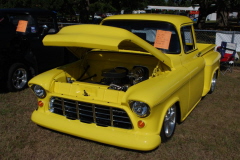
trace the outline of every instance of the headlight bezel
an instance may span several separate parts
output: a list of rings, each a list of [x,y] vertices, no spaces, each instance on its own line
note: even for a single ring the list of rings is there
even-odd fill
[[[143,102],[139,101],[129,101],[130,106],[133,113],[135,113],[138,117],[143,118],[144,118],[150,115],[150,109],[149,105]]]
[[[31,86],[31,88],[34,93],[38,98],[42,99],[46,97],[46,91],[45,90],[42,86],[34,84],[34,85]]]

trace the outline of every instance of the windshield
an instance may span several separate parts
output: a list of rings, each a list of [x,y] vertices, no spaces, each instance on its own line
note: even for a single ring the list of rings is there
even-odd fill
[[[174,26],[170,23],[163,22],[159,21],[135,20],[105,20],[102,25],[104,25],[116,27],[125,29],[133,33],[149,43],[155,47],[161,50],[165,53],[172,54],[176,54],[180,53],[180,48],[178,35],[176,30]]]

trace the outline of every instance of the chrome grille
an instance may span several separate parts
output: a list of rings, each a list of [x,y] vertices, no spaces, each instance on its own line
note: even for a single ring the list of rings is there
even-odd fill
[[[128,115],[124,110],[117,108],[99,105],[88,103],[77,101],[66,99],[56,97],[52,97],[50,101],[50,111],[53,113],[65,116],[66,118],[74,120],[79,120],[84,123],[94,123],[99,126],[103,126],[105,127],[109,126],[114,127],[128,129],[132,129],[132,124]]]

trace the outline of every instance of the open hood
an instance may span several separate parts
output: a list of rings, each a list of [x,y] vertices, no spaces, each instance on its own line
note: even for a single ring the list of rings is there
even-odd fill
[[[100,49],[112,51],[118,51],[122,50],[142,52],[142,54],[152,54],[157,58],[163,63],[167,65],[168,67],[173,68],[173,65],[171,59],[159,50],[154,47],[153,46],[134,34],[124,29],[114,27],[99,25],[94,25],[85,24],[81,25],[74,25],[65,27],[56,34],[52,35],[47,35],[43,40],[43,44],[46,46],[62,46],[70,48],[71,51],[76,52],[80,52],[85,51],[89,49]],[[81,53],[74,53],[75,55],[79,55]]]

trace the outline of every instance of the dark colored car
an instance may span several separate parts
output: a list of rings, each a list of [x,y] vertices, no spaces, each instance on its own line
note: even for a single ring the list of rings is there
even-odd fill
[[[46,10],[34,9],[0,9],[0,82],[0,86],[1,90],[14,91],[19,91],[27,87],[28,80],[33,76],[45,71],[67,63],[73,59],[72,54],[69,54],[64,47],[53,47],[43,46],[42,39],[48,34],[56,34],[59,30],[55,13],[51,11]]]

